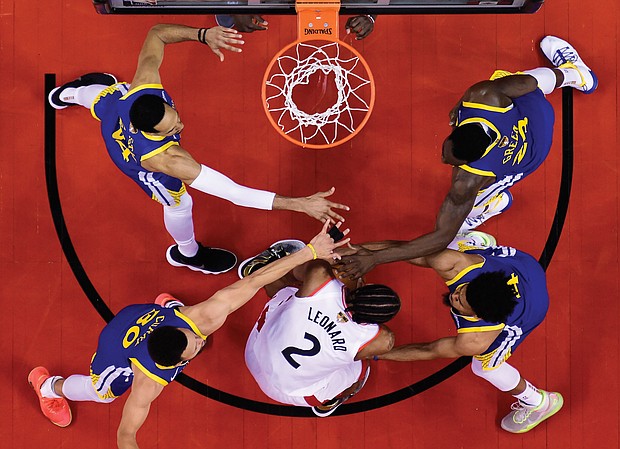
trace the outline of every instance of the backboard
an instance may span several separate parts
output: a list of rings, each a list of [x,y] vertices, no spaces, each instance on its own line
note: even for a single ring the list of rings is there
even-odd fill
[[[230,1],[208,0],[93,0],[94,8],[101,14],[282,14],[295,14],[295,0],[236,0]],[[545,0],[342,0],[340,14],[496,14],[523,13],[535,13],[542,5]]]

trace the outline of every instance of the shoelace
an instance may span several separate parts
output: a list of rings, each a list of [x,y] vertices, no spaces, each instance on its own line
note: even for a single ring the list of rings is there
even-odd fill
[[[552,61],[554,65],[559,66],[567,62],[573,62],[577,61],[578,57],[576,52],[569,47],[563,47],[555,51]]]
[[[56,398],[44,398],[49,400],[50,401],[46,401],[46,408],[51,412],[55,414],[56,414],[61,411],[62,411],[64,405],[62,401]]]
[[[533,407],[529,407],[524,405],[517,401],[511,405],[511,409],[516,412],[513,418],[514,422],[520,424],[524,422],[530,415],[533,410]]]

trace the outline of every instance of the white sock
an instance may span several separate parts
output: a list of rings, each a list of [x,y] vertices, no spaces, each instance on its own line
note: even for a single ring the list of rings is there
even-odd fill
[[[557,80],[556,76],[552,69],[542,67],[524,71],[523,73],[534,77],[538,81],[538,86],[545,95],[550,94],[555,88]]]
[[[63,90],[59,96],[62,101],[69,103],[75,103],[84,107],[90,109],[96,97],[105,89],[109,87],[104,85],[91,85],[75,88],[67,88]]]
[[[530,381],[525,380],[526,386],[525,390],[520,394],[513,396],[519,400],[522,404],[532,406],[537,406],[541,404],[543,400],[543,396],[541,392],[529,382]]]
[[[179,206],[174,207],[168,206],[164,206],[164,222],[166,229],[178,245],[179,250],[181,254],[187,257],[191,257],[197,254],[199,248],[194,235],[194,228],[192,214],[192,209],[193,201],[191,197],[188,193],[184,193],[180,198]]]
[[[63,397],[55,393],[54,389],[54,385],[56,381],[63,379],[62,377],[58,376],[52,376],[45,380],[40,389],[42,396],[46,398],[61,398]]]

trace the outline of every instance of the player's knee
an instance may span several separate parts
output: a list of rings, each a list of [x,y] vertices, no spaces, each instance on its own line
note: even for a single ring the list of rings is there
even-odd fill
[[[98,396],[94,399],[94,402],[103,403],[109,403],[113,402],[116,398],[115,397],[107,398],[102,398]]]
[[[518,384],[521,378],[519,371],[509,364],[505,362],[494,368],[490,369],[485,369],[481,361],[474,358],[471,365],[472,372],[476,375],[484,379],[502,391],[509,391],[515,388]]]
[[[193,200],[189,193],[185,193],[180,196],[178,204],[170,205],[171,206],[164,205],[164,212],[166,215],[177,216],[181,216],[191,214],[193,206]]]

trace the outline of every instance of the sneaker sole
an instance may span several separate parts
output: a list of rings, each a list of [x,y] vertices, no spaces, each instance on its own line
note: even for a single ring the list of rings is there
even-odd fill
[[[170,251],[176,245],[171,245],[166,252],[166,258],[169,264],[175,267],[185,267],[193,271],[201,272],[204,274],[211,274],[215,275],[225,273],[233,269],[236,265],[237,260],[235,255],[235,263],[229,268],[225,270],[221,271],[213,271],[203,270],[193,266],[189,265],[182,264],[175,261],[171,258]],[[218,248],[212,248],[217,249],[225,251],[229,251],[224,249]]]
[[[491,235],[487,233],[480,231],[471,231],[467,234],[473,234],[480,237],[483,241],[483,245],[479,245],[483,248],[487,248],[497,246],[497,242],[494,236]]]
[[[260,253],[246,259],[239,264],[238,271],[238,275],[239,279],[243,279],[242,272],[242,267],[247,263],[260,255]],[[305,245],[302,241],[295,239],[284,239],[271,244],[269,248],[270,248],[280,243],[283,243],[293,241],[299,242]]]
[[[590,73],[593,78],[593,87],[585,91],[581,91],[585,94],[588,95],[594,93],[598,86],[598,79],[594,73],[590,69]]]

